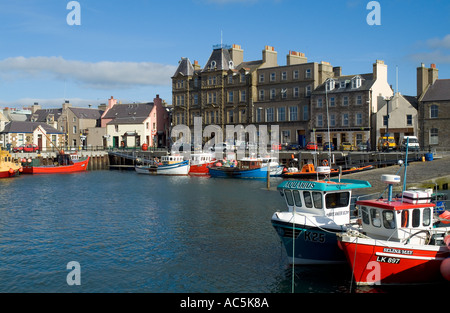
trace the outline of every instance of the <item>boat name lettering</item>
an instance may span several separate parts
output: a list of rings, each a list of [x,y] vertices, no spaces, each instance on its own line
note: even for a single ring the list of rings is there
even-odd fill
[[[304,240],[307,241],[315,242],[320,243],[324,243],[325,241],[325,234],[321,233],[306,231],[304,233]]]
[[[390,248],[384,248],[383,252],[390,253],[400,254],[405,255],[413,255],[413,251],[409,250],[398,249]]]
[[[385,263],[398,264],[400,263],[400,258],[395,258],[383,256],[377,256],[377,262]]]
[[[305,189],[312,189],[315,187],[315,183],[313,182],[306,182],[298,181],[294,181],[292,182],[287,182],[285,186],[287,188]]]
[[[339,216],[344,215],[348,215],[349,213],[349,211],[347,210],[343,211],[340,211],[328,213],[325,215],[328,217]]]

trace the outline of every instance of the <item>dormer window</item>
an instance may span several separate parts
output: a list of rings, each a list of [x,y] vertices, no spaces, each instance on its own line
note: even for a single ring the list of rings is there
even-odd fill
[[[360,76],[357,76],[352,79],[352,89],[356,89],[361,87],[362,80]]]
[[[211,61],[210,65],[210,69],[215,69],[217,64],[216,65],[216,61]]]
[[[346,87],[346,81],[341,81],[340,84],[340,88],[342,89]]]
[[[326,83],[326,89],[327,91],[331,91],[335,89],[335,80],[333,79],[329,79]]]
[[[234,65],[233,61],[230,60],[229,63],[229,67],[230,69],[234,69]]]

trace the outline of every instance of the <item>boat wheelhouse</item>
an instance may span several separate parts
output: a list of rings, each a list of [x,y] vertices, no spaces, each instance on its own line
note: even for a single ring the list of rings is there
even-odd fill
[[[356,220],[351,221],[351,197],[353,189],[372,187],[368,181],[342,179],[333,179],[321,181],[285,181],[277,187],[287,206],[287,210],[274,213],[271,220],[273,226],[277,232],[285,247],[290,264],[299,265],[322,264],[336,264],[345,263],[345,256],[337,244],[336,233],[346,231],[348,227],[357,227]]]
[[[441,264],[445,258],[449,257],[450,252],[444,241],[445,237],[450,234],[450,227],[444,226],[434,212],[435,204],[430,201],[429,193],[417,191],[405,191],[400,198],[392,199],[390,194],[387,199],[367,200],[357,201],[358,210],[361,218],[362,230],[338,234],[339,247],[344,251],[346,258],[352,269],[355,282],[359,285],[402,284],[411,284],[432,283],[444,280],[440,271]],[[390,183],[388,178],[386,182]]]
[[[135,172],[142,174],[165,175],[182,176],[188,175],[190,167],[190,160],[184,160],[184,157],[179,155],[167,155],[161,157],[161,162],[155,162],[151,165],[147,165],[135,166]]]

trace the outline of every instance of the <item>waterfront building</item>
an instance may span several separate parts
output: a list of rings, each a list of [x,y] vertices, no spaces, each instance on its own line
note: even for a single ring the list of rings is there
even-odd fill
[[[300,141],[304,146],[310,118],[310,97],[313,90],[326,79],[334,75],[333,69],[329,63],[308,63],[305,54],[291,50],[287,56],[287,65],[278,66],[277,53],[273,46],[266,46],[262,52],[262,60],[244,61],[244,52],[240,45],[227,46],[222,44],[214,46],[211,55],[203,68],[195,60],[193,64],[188,58],[183,57],[172,79],[173,113],[172,117],[173,125],[186,125],[193,128],[194,117],[202,117],[202,126],[213,125],[218,125],[224,130],[226,125],[268,125],[276,124],[280,126],[281,142],[286,143]]]
[[[418,136],[418,112],[417,110],[418,106],[417,97],[413,96],[404,96],[398,92],[391,98],[389,98],[379,101],[380,106],[375,114],[374,121],[374,128],[376,131],[376,138],[384,136],[389,132],[389,136],[393,136],[398,147],[399,146],[404,136]]]
[[[383,127],[376,124],[376,115],[387,97],[390,98],[393,96],[393,91],[387,80],[387,66],[382,60],[377,60],[373,65],[373,69],[372,73],[365,74],[343,75],[336,70],[334,76],[327,79],[311,93],[311,118],[310,123],[311,135],[310,140],[315,141],[320,145],[328,141],[332,141],[337,149],[342,142],[349,142],[355,146],[361,143],[365,143],[369,141],[371,147],[375,147],[376,142],[379,131],[376,127]]]
[[[448,151],[450,148],[450,127],[448,126],[450,122],[450,79],[438,79],[438,70],[435,64],[431,64],[430,68],[426,68],[423,63],[417,70],[417,91],[419,107],[418,111],[419,133],[419,141],[421,146],[425,149],[444,150]]]
[[[51,126],[57,129],[58,129],[58,121],[61,116],[62,110],[62,108],[50,109],[42,109],[41,105],[39,103],[35,102],[31,109],[32,113],[31,118],[30,116],[30,121],[35,122],[46,123]]]
[[[101,118],[101,125],[106,128],[106,146],[115,148],[124,147],[139,147],[145,143],[150,147],[164,147],[166,144],[169,126],[169,116],[167,110],[164,108],[162,99],[157,94],[153,102],[147,103],[133,103],[127,104],[117,103],[117,100],[112,97],[109,100],[106,109]]]
[[[57,147],[63,147],[65,143],[65,138],[64,133],[45,123],[22,121],[11,121],[5,126],[4,130],[0,132],[0,137],[4,143],[5,147],[8,143],[13,147],[18,147],[27,144],[34,144],[38,146],[40,151],[45,150],[53,150]]]

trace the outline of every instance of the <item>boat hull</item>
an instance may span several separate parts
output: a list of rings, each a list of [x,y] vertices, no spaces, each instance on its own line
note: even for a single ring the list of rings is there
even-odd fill
[[[211,177],[226,178],[267,178],[267,167],[265,167],[254,169],[243,170],[236,167],[209,167],[209,173]]]
[[[338,241],[339,245],[344,252],[346,258],[352,269],[354,279],[357,285],[400,285],[438,283],[444,281],[440,271],[440,266],[443,260],[450,255],[447,247],[437,246],[422,246],[408,245],[380,240],[341,236]]]
[[[337,242],[336,233],[341,231],[341,229],[331,228],[327,228],[324,224],[320,227],[315,227],[304,225],[285,222],[272,218],[272,224],[284,245],[288,258],[288,262],[292,265],[310,265],[345,264],[346,260],[343,251],[339,249]]]
[[[213,162],[209,162],[211,163],[207,163],[192,165],[190,165],[189,174],[190,175],[209,175],[209,167],[213,165],[215,163]]]
[[[181,162],[172,164],[155,166],[156,167],[150,166],[136,166],[135,169],[137,173],[143,174],[158,175],[179,176],[183,176],[188,175],[190,167],[189,162],[188,160]]]
[[[72,164],[66,165],[59,165],[37,166],[23,166],[23,174],[57,174],[72,173],[86,171],[90,158],[89,156],[84,160],[76,161]]]
[[[14,170],[13,173],[10,173],[9,170],[7,171],[0,171],[0,179],[5,178],[10,178],[14,177],[19,176],[19,170]]]

